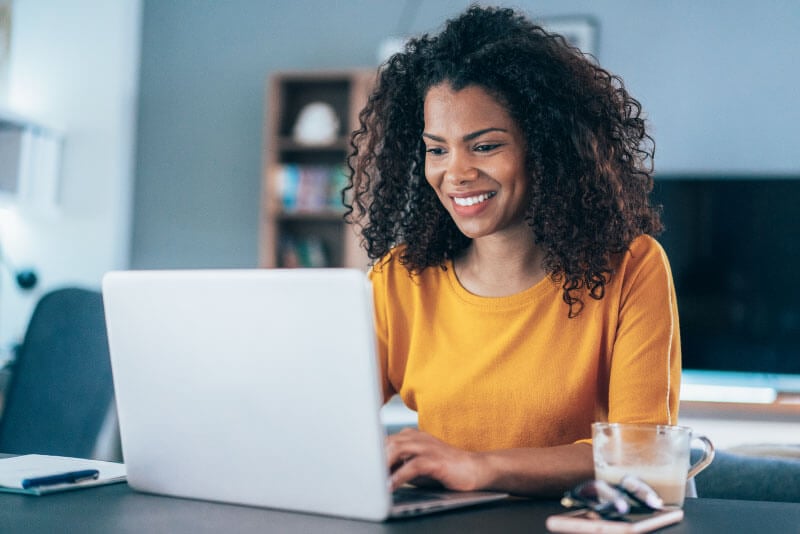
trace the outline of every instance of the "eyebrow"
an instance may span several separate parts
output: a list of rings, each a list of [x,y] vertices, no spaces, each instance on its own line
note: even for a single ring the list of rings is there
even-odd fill
[[[490,127],[466,134],[462,139],[464,141],[469,141],[474,139],[486,133],[497,131],[500,132],[508,132],[508,130],[502,128],[494,127]],[[430,139],[437,142],[445,142],[444,138],[427,133],[423,132],[422,136]]]

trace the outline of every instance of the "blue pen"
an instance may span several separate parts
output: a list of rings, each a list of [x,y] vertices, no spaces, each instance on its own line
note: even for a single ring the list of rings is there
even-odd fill
[[[71,483],[77,483],[86,480],[93,480],[99,478],[99,471],[96,469],[86,469],[50,475],[38,477],[28,478],[22,480],[22,488],[27,489],[35,487]]]

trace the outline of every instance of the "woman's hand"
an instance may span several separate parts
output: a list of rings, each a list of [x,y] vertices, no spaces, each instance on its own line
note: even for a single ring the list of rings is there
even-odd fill
[[[542,448],[523,448],[476,452],[465,451],[451,446],[428,434],[417,430],[405,429],[401,432],[388,436],[386,446],[393,490],[406,483],[423,486],[437,484],[453,490],[462,491],[487,490],[502,491],[518,495],[545,497],[557,497],[576,484],[593,477],[592,446],[586,443],[578,443]]]
[[[407,428],[388,437],[386,447],[389,465],[392,474],[391,481],[393,490],[406,483],[412,483],[416,485],[429,485],[433,482],[452,490],[463,491],[470,491],[483,488],[485,467],[480,453],[469,452],[450,446],[428,434],[417,430]]]

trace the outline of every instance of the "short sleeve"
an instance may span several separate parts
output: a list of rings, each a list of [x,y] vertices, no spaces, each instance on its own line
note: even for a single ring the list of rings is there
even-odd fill
[[[612,355],[609,385],[609,421],[666,424],[676,424],[678,419],[681,360],[679,325],[675,292],[670,268],[664,249],[650,236],[642,236],[633,243],[623,262],[619,317]]]

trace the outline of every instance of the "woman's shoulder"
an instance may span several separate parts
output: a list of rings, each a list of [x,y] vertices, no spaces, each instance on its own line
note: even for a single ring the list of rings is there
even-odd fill
[[[626,256],[630,257],[629,261],[636,263],[652,261],[662,261],[666,256],[663,248],[659,242],[651,235],[643,234],[633,239],[630,244]]]
[[[403,267],[401,263],[400,259],[406,247],[405,245],[399,245],[394,247],[383,256],[376,261],[370,268],[368,274],[370,278],[381,277],[385,277],[390,274]]]
[[[430,267],[417,271],[412,269],[402,259],[407,245],[401,244],[393,248],[381,258],[375,262],[368,272],[369,277],[374,284],[386,284],[396,286],[404,286],[410,284],[416,286],[427,285],[435,281],[440,282],[445,271],[437,267]]]
[[[406,245],[398,245],[393,248],[371,266],[368,275],[373,284],[387,284],[391,280],[396,280],[400,277],[408,278],[411,274],[401,260],[404,250],[405,252]]]
[[[645,273],[657,274],[656,273],[670,272],[669,262],[666,254],[662,246],[653,236],[647,235],[640,235],[631,242],[627,250],[623,255],[618,269],[623,279],[629,281],[637,279],[647,275]]]

